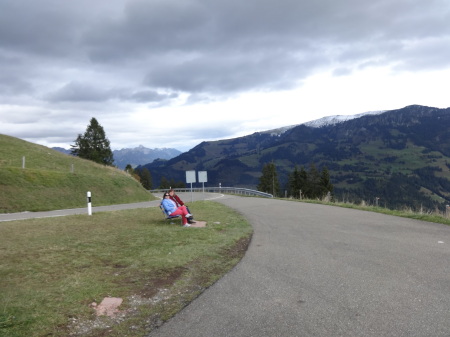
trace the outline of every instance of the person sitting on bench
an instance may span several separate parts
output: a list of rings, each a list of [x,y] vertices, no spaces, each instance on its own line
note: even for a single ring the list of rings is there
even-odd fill
[[[192,216],[184,205],[182,206],[177,207],[177,206],[174,201],[170,200],[170,195],[167,193],[165,193],[161,204],[164,208],[167,214],[171,216],[181,215],[182,219],[182,223],[183,227],[190,227],[190,225],[187,218],[193,217]]]
[[[170,189],[168,192],[169,195],[171,200],[174,201],[177,207],[184,206],[186,206],[187,211],[190,213],[189,207],[186,205],[184,203],[175,192],[175,190],[174,189]],[[195,222],[192,215],[192,217],[188,218],[188,223],[191,224],[195,223]]]

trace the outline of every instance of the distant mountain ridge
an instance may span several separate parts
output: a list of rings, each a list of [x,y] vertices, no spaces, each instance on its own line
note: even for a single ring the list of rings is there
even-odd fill
[[[278,128],[265,131],[261,131],[261,133],[267,133],[273,135],[271,136],[279,135],[291,129],[300,125],[305,125],[310,127],[317,128],[325,126],[333,125],[344,122],[349,120],[358,118],[369,115],[377,115],[386,112],[386,110],[381,110],[379,111],[370,111],[362,113],[350,115],[333,115],[327,116],[307,122]]]
[[[153,162],[156,159],[163,159],[167,160],[175,157],[181,154],[182,152],[176,149],[172,148],[152,148],[154,149],[147,148],[142,145],[137,146],[139,147],[131,148],[124,148],[120,150],[113,150],[114,164],[123,170],[129,164],[134,168],[141,165]]]
[[[381,112],[364,113],[345,121],[335,117],[322,119],[322,123],[313,123],[314,127],[305,124],[263,132],[258,132],[247,136],[231,139],[203,142],[187,152],[164,162],[156,161],[145,166],[151,172],[154,185],[158,187],[161,177],[184,182],[186,170],[208,171],[208,186],[227,186],[256,188],[263,165],[270,162],[275,163],[281,184],[288,193],[288,179],[296,165],[308,168],[312,163],[319,168],[326,166],[329,170],[336,197],[354,202],[380,200],[380,204],[389,207],[438,207],[450,202],[450,108],[442,109],[413,105],[405,108]]]
[[[333,125],[347,121],[365,116],[372,115],[378,115],[383,113],[387,111],[386,110],[382,110],[380,111],[371,111],[353,115],[337,115],[327,116],[319,119],[304,123],[302,124],[304,125],[317,128],[320,127]]]
[[[142,145],[137,146],[139,147],[131,148],[124,148],[120,150],[113,150],[114,164],[116,166],[123,170],[129,164],[134,168],[140,165],[148,164],[152,162],[156,159],[162,159],[167,160],[177,156],[183,152],[173,148],[152,148],[154,149],[147,148]],[[66,154],[71,154],[71,150],[66,149],[59,147],[53,147],[53,149]]]
[[[147,148],[140,144],[138,147],[132,148],[123,148],[120,150],[113,150],[114,165],[123,170],[129,164],[134,168],[138,166],[148,164],[157,159],[169,160],[183,153],[175,148]],[[385,112],[383,111],[376,112],[368,112],[355,115],[334,115],[325,117],[302,124],[314,127],[321,127],[327,125],[331,125],[355,118],[359,118],[367,114],[375,114]],[[266,131],[262,131],[262,133],[268,133],[272,135],[279,135],[299,125],[293,125]],[[66,154],[71,155],[71,150],[60,147],[53,147],[53,149]]]

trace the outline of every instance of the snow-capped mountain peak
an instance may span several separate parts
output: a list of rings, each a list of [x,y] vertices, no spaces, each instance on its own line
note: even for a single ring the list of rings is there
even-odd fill
[[[357,114],[353,115],[337,115],[327,116],[319,119],[304,123],[302,124],[307,126],[316,128],[324,126],[337,124],[343,122],[353,119],[359,118],[368,115],[376,115],[384,113],[387,110],[384,110],[380,111],[371,111]]]
[[[382,114],[388,110],[383,110],[379,111],[372,111],[351,115],[336,115],[328,116],[300,124],[293,125],[265,131],[273,136],[279,136],[285,132],[295,127],[300,125],[304,125],[309,127],[318,128],[323,126],[332,125],[344,122],[353,119],[359,118],[368,115],[375,115]]]

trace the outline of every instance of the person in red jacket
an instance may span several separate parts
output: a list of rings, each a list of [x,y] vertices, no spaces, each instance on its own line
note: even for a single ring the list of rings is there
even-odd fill
[[[171,200],[174,201],[177,207],[184,206],[185,206],[184,202],[180,199],[178,195],[176,194],[174,189],[170,189],[168,193],[170,197]],[[195,222],[192,215],[191,217],[188,218],[189,225],[190,224],[195,223]],[[186,206],[187,209],[190,214],[189,208]]]

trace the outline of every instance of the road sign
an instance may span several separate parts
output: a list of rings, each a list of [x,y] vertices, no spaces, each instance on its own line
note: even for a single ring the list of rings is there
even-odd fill
[[[186,183],[196,183],[196,171],[186,171]]]
[[[205,183],[206,181],[207,183],[207,171],[199,171],[198,174],[199,182]]]

